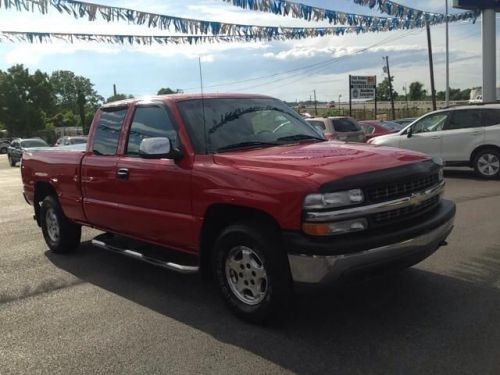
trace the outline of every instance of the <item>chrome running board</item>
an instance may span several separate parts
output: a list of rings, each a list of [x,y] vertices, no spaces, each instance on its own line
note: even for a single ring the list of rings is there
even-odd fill
[[[136,251],[127,249],[122,249],[108,244],[99,240],[93,239],[91,242],[94,246],[116,253],[124,255],[128,257],[136,259],[147,263],[183,274],[191,274],[199,272],[199,266],[188,266],[162,260],[148,256]]]

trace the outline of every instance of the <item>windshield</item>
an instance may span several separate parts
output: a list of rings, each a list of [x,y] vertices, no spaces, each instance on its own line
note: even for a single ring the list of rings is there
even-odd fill
[[[220,152],[233,149],[252,147],[263,147],[297,142],[307,140],[325,140],[316,131],[295,112],[279,100],[264,98],[260,99],[248,98],[225,98],[223,99],[205,99],[203,102],[199,99],[179,102],[178,105],[182,114],[195,149],[197,153],[204,153],[206,148],[209,152]],[[204,133],[204,124],[207,129]]]
[[[338,132],[351,132],[360,131],[362,130],[360,126],[353,120],[348,118],[342,118],[340,119],[333,119],[333,123],[335,131]]]
[[[381,123],[383,127],[389,130],[399,131],[403,129],[404,127],[405,126],[398,123],[387,121],[385,121]]]
[[[45,147],[49,147],[48,145],[45,141],[41,140],[27,140],[21,142],[21,147],[24,148]]]

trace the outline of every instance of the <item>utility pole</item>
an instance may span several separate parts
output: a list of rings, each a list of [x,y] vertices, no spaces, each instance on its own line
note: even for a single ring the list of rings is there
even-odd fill
[[[394,120],[396,118],[395,113],[394,101],[392,84],[391,77],[390,73],[389,60],[388,56],[385,56],[386,66],[386,70],[387,70],[389,86],[390,94],[391,105],[392,113],[392,119]]]
[[[448,11],[448,0],[445,0],[446,6],[446,59],[446,86],[445,95],[446,107],[450,106],[449,105],[449,98],[450,94],[449,85],[449,32]]]
[[[430,71],[431,91],[432,103],[434,112],[437,108],[436,104],[435,85],[434,76],[433,59],[432,50],[431,39],[430,26],[428,22],[426,22],[427,39],[428,45],[429,63]]]
[[[484,103],[493,102],[497,101],[496,92],[496,15],[494,9],[484,9],[482,12],[482,41],[483,61],[482,65],[483,71],[483,88],[482,97]]]
[[[116,84],[113,84],[113,91],[115,97],[117,94]]]
[[[352,117],[352,87],[351,85],[352,77],[353,76],[349,75],[349,116]]]
[[[316,91],[315,89],[313,90],[314,94],[314,100],[315,114],[316,118],[318,116],[317,103],[316,95]]]

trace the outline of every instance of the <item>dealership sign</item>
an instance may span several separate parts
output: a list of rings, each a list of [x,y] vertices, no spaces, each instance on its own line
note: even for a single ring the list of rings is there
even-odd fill
[[[350,93],[351,99],[355,100],[362,99],[366,100],[367,99],[375,99],[376,93],[376,76],[350,76]]]

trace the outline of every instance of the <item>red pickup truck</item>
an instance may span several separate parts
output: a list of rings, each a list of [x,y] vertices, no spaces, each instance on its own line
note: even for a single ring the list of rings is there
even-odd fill
[[[261,321],[283,308],[297,285],[323,285],[360,271],[389,266],[410,266],[429,256],[443,244],[452,229],[455,212],[455,203],[441,198],[444,185],[441,163],[422,154],[397,149],[328,141],[283,102],[266,96],[236,95],[169,95],[105,104],[95,115],[85,150],[27,151],[21,160],[25,199],[34,207],[34,216],[50,249],[58,253],[71,252],[79,246],[82,224],[105,231],[92,242],[97,246],[180,272],[202,272],[214,277],[223,297],[234,312],[251,321]]]

